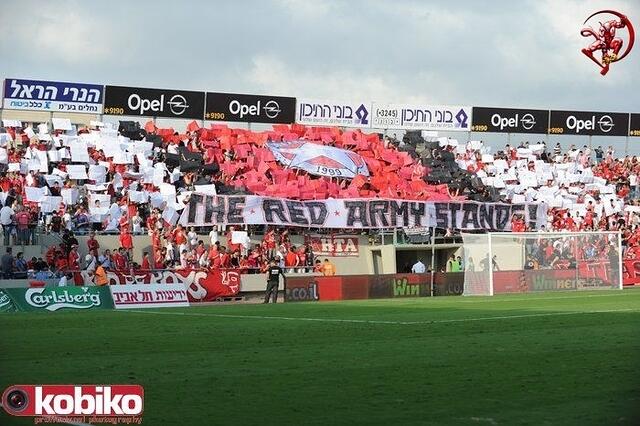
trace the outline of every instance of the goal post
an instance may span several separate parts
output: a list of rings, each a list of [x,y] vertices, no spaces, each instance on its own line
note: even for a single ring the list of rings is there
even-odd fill
[[[621,236],[620,232],[565,232],[559,233],[538,232],[534,233],[508,233],[462,234],[465,270],[463,295],[483,295],[487,296],[504,293],[523,293],[545,291],[556,291],[614,289],[622,289],[623,282],[622,275]]]

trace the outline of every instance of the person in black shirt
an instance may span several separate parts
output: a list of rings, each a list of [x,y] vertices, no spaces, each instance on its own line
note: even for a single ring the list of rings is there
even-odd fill
[[[265,295],[265,299],[263,303],[268,303],[271,296],[273,303],[277,302],[278,289],[279,285],[279,278],[281,274],[286,285],[286,278],[281,268],[277,264],[276,260],[271,258],[270,264],[267,270],[267,286]]]
[[[50,226],[50,231],[55,233],[59,233],[60,232],[62,223],[62,219],[57,211],[54,211],[51,219]]]

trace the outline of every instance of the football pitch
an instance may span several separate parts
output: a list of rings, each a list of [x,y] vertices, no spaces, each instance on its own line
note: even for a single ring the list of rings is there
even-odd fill
[[[531,425],[603,425],[640,423],[640,290],[571,292],[485,297],[451,297],[263,305],[225,305],[172,309],[0,314],[0,388],[15,384],[140,384],[145,387],[144,425],[198,425],[221,424],[248,425],[358,424]],[[0,425],[33,424],[33,420],[10,417],[1,411]]]

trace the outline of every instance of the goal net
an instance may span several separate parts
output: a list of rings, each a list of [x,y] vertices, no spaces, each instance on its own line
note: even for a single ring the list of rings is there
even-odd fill
[[[463,242],[465,273],[464,278],[464,295],[490,295],[504,293],[519,293],[560,290],[622,289],[621,237],[619,232],[581,232],[577,233],[505,233],[463,234]]]

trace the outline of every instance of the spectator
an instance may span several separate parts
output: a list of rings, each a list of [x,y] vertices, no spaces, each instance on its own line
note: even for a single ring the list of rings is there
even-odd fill
[[[2,274],[4,279],[13,279],[14,262],[14,258],[12,254],[12,248],[7,246],[5,253],[0,260],[0,265],[2,270]]]
[[[97,267],[94,276],[94,282],[96,286],[103,286],[108,284],[107,274],[105,268],[104,264],[100,263]]]
[[[470,255],[468,259],[467,258],[467,263],[466,270],[471,272],[475,272],[475,266],[473,258]]]
[[[133,231],[133,234],[137,235],[142,234],[142,223],[143,223],[142,219],[139,215],[138,211],[136,209],[136,214],[131,218],[131,222]]]
[[[195,231],[194,227],[191,227],[187,235],[187,238],[191,249],[195,248],[198,244],[198,236]]]
[[[143,252],[142,260],[140,268],[143,271],[151,271],[151,264],[149,258],[149,253],[145,251],[146,252]]]
[[[106,249],[103,253],[98,259],[98,263],[104,267],[102,268],[109,269],[113,269],[112,257],[110,249]]]
[[[604,152],[601,146],[599,146],[594,150],[596,157],[596,164],[598,164],[602,162],[604,156]]]
[[[13,233],[14,229],[14,215],[15,213],[13,209],[9,204],[5,203],[5,204],[0,211],[0,223],[3,227],[4,239],[4,245],[7,246],[11,245],[11,241],[10,238]]]
[[[95,231],[91,230],[93,231],[90,231],[89,237],[87,241],[87,245],[89,253],[93,255],[97,260],[98,257],[98,251],[100,247],[99,242],[96,240],[95,235]]]
[[[58,287],[63,287],[68,286],[70,281],[73,277],[73,274],[69,273],[66,273],[62,275],[58,283]]]
[[[285,257],[285,265],[287,268],[287,273],[291,273],[295,272],[295,268],[299,265],[299,259],[295,246],[291,246]]]
[[[27,263],[23,256],[23,252],[18,252],[16,256],[14,267],[14,278],[27,279],[27,269],[28,271]]]
[[[336,268],[334,264],[330,262],[328,258],[325,258],[324,262],[322,266],[322,274],[325,276],[332,276],[336,275]]]
[[[456,272],[457,267],[457,263],[454,254],[451,254],[446,264],[446,272]]]
[[[85,257],[85,271],[89,272],[91,274],[95,272],[97,265],[97,258],[95,257],[91,254],[87,254]]]
[[[29,228],[29,223],[32,217],[25,207],[19,209],[15,216],[16,227],[17,231],[17,240],[18,244],[25,245],[29,245],[30,241]]]
[[[80,266],[79,262],[80,258],[79,254],[77,251],[77,244],[72,244],[71,249],[68,256],[68,267],[72,272],[76,272],[80,270]]]
[[[50,220],[49,231],[55,233],[60,233],[62,226],[62,219],[57,211],[54,211]]]
[[[420,274],[425,272],[426,268],[424,264],[421,259],[418,259],[416,263],[412,266],[411,271],[413,273]]]

